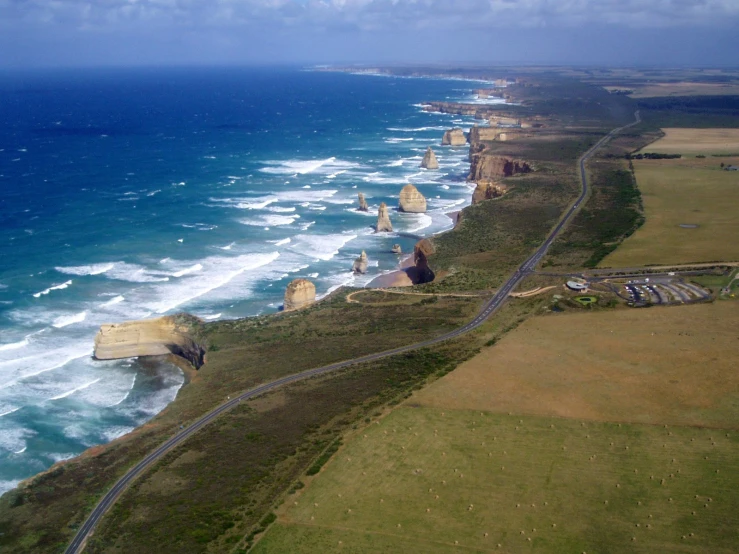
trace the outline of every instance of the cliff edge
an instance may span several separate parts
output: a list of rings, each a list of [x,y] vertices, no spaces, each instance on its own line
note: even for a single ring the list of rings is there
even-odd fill
[[[193,335],[193,328],[203,322],[197,318],[184,314],[145,320],[137,320],[114,324],[103,324],[95,338],[94,359],[106,360],[145,356],[155,356],[173,354],[184,358],[197,369],[204,365],[205,351],[204,347],[197,343]]]

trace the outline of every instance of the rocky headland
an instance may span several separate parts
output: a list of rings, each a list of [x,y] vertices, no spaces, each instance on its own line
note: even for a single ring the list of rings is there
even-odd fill
[[[409,213],[425,213],[427,208],[425,197],[420,193],[414,185],[408,184],[401,190],[399,202],[399,211]]]
[[[487,152],[487,146],[483,143],[471,145],[470,150],[470,172],[467,180],[475,183],[495,181],[502,178],[532,172],[533,168],[527,161],[523,160]]]
[[[205,348],[195,338],[195,329],[203,322],[197,318],[186,314],[144,320],[137,320],[114,324],[103,324],[94,340],[94,359],[107,360],[148,356],[159,356],[173,354],[186,360],[198,370],[205,362]]]

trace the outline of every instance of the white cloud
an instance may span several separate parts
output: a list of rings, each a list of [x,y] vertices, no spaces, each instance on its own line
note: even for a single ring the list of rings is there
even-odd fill
[[[188,26],[218,25],[239,26],[268,22],[272,25],[293,26],[297,25],[368,30],[439,29],[487,28],[492,32],[500,28],[571,27],[594,23],[635,27],[698,26],[735,23],[739,16],[739,1],[735,0],[418,0],[24,0],[0,0],[0,21],[24,20],[49,24],[106,27],[128,22]]]

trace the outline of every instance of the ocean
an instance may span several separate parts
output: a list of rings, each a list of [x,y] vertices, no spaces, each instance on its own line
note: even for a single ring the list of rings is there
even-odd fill
[[[0,72],[0,445],[0,494],[27,478],[94,445],[109,442],[152,418],[174,399],[185,379],[180,369],[168,363],[141,364],[136,359],[104,362],[92,360],[93,340],[100,324],[187,311],[209,321],[278,312],[287,283],[298,277],[312,279],[320,297],[343,285],[363,286],[378,275],[396,269],[400,258],[390,252],[396,242],[408,253],[419,238],[452,228],[448,213],[469,204],[467,148],[440,147],[443,130],[456,126],[467,128],[475,123],[471,118],[422,112],[421,103],[434,100],[473,101],[476,83],[441,79],[410,79],[284,69],[224,69],[184,68]],[[427,197],[427,214],[402,214],[394,211],[402,185],[411,182]],[[378,206],[383,200],[390,205],[395,234],[373,234]],[[437,172],[419,169],[423,152],[433,145],[441,166]],[[365,249],[371,263],[368,275],[352,275],[352,261]],[[356,212],[358,191],[366,195],[371,212]]]

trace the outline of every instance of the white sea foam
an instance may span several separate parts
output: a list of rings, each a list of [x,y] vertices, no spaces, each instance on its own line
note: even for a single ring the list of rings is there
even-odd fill
[[[395,132],[413,132],[436,131],[446,131],[448,127],[440,126],[424,126],[426,127],[410,128],[405,128],[391,127],[387,128],[388,131]]]
[[[88,314],[87,310],[74,314],[70,315],[60,316],[54,319],[52,326],[56,328],[61,328],[69,326],[74,324],[83,322],[86,318]]]
[[[217,257],[200,260],[204,268],[202,275],[179,281],[176,285],[161,288],[160,297],[154,301],[147,302],[147,307],[158,313],[164,313],[204,295],[216,289],[225,285],[241,274],[268,265],[280,257],[279,251],[266,254],[249,254],[231,258]]]
[[[101,381],[102,377],[94,380],[79,386],[55,396],[52,397],[48,400],[59,400],[67,397],[77,392],[84,390]]]
[[[411,219],[411,226],[407,230],[407,232],[412,233],[416,233],[422,230],[431,226],[433,222],[432,217],[426,214],[407,214],[403,219]]]
[[[171,274],[174,277],[180,277],[202,270],[203,268],[202,264],[198,264],[200,263],[194,265],[176,272]]]
[[[292,241],[291,240],[290,238],[285,238],[285,239],[274,241],[267,241],[269,242],[273,242],[276,246],[280,246],[288,244]]]
[[[272,212],[279,213],[286,213],[295,212],[297,208],[293,207],[289,207],[273,206],[275,207],[271,207],[267,208],[267,210]]]
[[[257,226],[280,226],[289,225],[295,222],[295,221],[301,217],[297,214],[288,216],[280,215],[266,215],[257,217],[250,219],[242,219],[238,220],[242,225]]]
[[[0,413],[0,417],[5,417],[3,416],[9,415],[19,410],[20,408],[21,407],[16,407],[2,412]]]
[[[107,307],[115,305],[120,303],[124,301],[125,297],[121,295],[119,295],[102,304],[101,303],[101,307]]]
[[[236,243],[234,242],[233,242],[229,244],[229,245],[221,247],[218,247],[219,249],[229,251],[227,250],[231,250]]]
[[[264,167],[259,171],[272,174],[284,174],[303,175],[318,172],[332,174],[339,170],[357,167],[357,164],[350,162],[339,160],[333,157],[321,160],[299,160],[277,161],[269,161],[263,162],[270,167]]]
[[[216,314],[203,315],[199,316],[203,319],[208,320],[215,320],[219,319],[222,315],[222,313],[218,313]]]
[[[6,492],[15,488],[21,480],[0,480],[0,496]]]
[[[161,192],[161,189],[157,189],[159,190],[152,191],[146,194],[150,197],[155,195]]]
[[[327,235],[298,235],[295,237],[295,244],[291,249],[296,252],[310,258],[324,261],[328,261],[338,254],[341,248],[351,241],[358,237],[354,234],[331,234]]]
[[[24,448],[26,445],[26,439],[27,439],[37,434],[35,432],[24,428],[15,427],[13,428],[8,428],[0,429],[0,451],[4,450],[8,453],[13,453]]]
[[[27,346],[29,342],[28,338],[25,338],[21,341],[0,345],[0,351],[6,351],[18,349]]]
[[[390,138],[384,139],[384,142],[388,144],[398,144],[404,142],[414,141],[416,139],[409,137],[402,138],[396,137],[392,137]]]
[[[404,164],[404,160],[400,159],[402,160],[397,160],[389,163],[389,164],[386,165],[389,167],[399,167],[403,165]]]
[[[40,292],[32,294],[34,298],[39,298],[42,296],[47,295],[53,291],[67,289],[74,281],[70,280],[62,284],[53,286],[46,289]]]
[[[64,267],[55,267],[56,271],[66,274],[79,276],[98,275],[102,274],[110,270],[114,267],[115,263],[97,263],[99,264],[94,264],[78,266]]]

